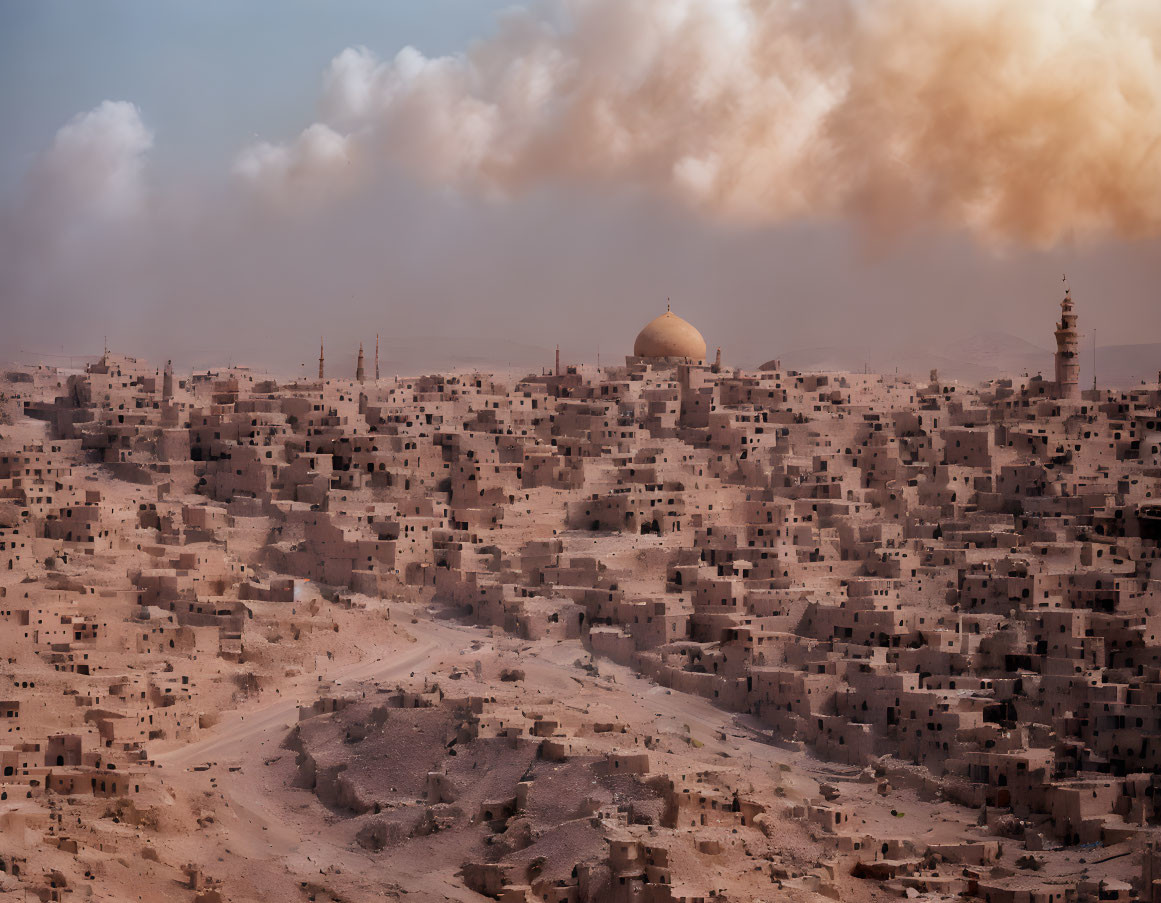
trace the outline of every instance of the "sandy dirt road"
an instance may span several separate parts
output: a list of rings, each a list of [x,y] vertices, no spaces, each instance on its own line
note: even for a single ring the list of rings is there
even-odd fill
[[[422,673],[430,670],[433,663],[459,650],[457,643],[471,642],[477,632],[432,622],[422,621],[408,627],[417,640],[416,646],[371,660],[336,666],[310,679],[300,681],[281,696],[247,708],[225,714],[207,736],[194,742],[167,750],[154,756],[155,761],[164,767],[183,767],[238,755],[252,747],[256,738],[263,737],[271,731],[284,729],[297,721],[298,705],[313,703],[319,680],[350,682],[399,678],[415,671]]]
[[[298,705],[314,702],[319,675],[312,675],[273,698],[225,715],[209,735],[191,744],[164,751],[155,757],[166,781],[187,791],[215,796],[220,807],[215,838],[189,858],[211,862],[224,848],[256,890],[298,895],[306,875],[354,900],[383,899],[481,901],[485,899],[463,887],[456,863],[430,863],[368,852],[356,845],[344,820],[322,807],[312,793],[294,788],[294,755],[281,744],[298,719]],[[780,782],[797,797],[817,796],[819,781],[832,780],[837,768],[806,753],[773,744],[743,718],[714,706],[709,700],[666,689],[636,675],[629,669],[599,660],[599,678],[576,665],[588,655],[578,641],[521,642],[508,637],[497,639],[486,629],[420,617],[406,628],[416,643],[371,660],[329,668],[322,680],[353,684],[432,674],[452,664],[466,665],[473,655],[497,651],[525,671],[525,689],[577,710],[595,701],[614,708],[626,722],[652,726],[660,742],[676,749],[695,736],[705,754],[717,756],[724,767],[780,772]],[[951,806],[917,799],[913,794],[896,795],[890,805],[875,794],[873,784],[843,783],[844,797],[857,804],[869,832],[899,830],[890,809],[905,804],[909,817],[921,819],[929,841],[962,833],[964,823]]]
[[[393,680],[434,671],[443,659],[454,658],[488,635],[483,631],[421,619],[407,628],[416,640],[415,645],[371,660],[336,666],[286,689],[280,696],[224,715],[207,736],[193,743],[163,751],[154,757],[166,782],[188,794],[212,796],[218,809],[212,831],[183,845],[183,851],[191,861],[208,862],[211,876],[224,851],[231,859],[231,870],[264,899],[300,899],[304,879],[342,892],[348,899],[389,900],[393,888],[406,893],[408,900],[477,901],[485,899],[464,888],[451,865],[433,871],[427,863],[389,863],[351,844],[341,831],[326,830],[329,814],[319,806],[312,794],[292,787],[294,755],[280,746],[298,719],[298,705],[314,702],[319,680],[347,683]],[[210,764],[204,772],[193,769]]]

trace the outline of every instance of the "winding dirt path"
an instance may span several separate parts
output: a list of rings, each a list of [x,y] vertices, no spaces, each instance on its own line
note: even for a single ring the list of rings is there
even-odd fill
[[[312,794],[294,788],[294,755],[280,746],[298,719],[298,706],[315,700],[319,675],[311,675],[284,689],[281,696],[229,714],[202,739],[155,755],[166,783],[214,801],[218,812],[213,837],[207,837],[197,862],[229,852],[230,870],[267,899],[293,899],[307,879],[339,892],[348,900],[482,901],[486,899],[466,889],[457,875],[460,862],[428,862],[368,852],[354,843],[350,827],[323,807]],[[430,674],[476,650],[482,655],[498,650],[525,671],[524,687],[533,708],[538,691],[557,705],[583,710],[589,701],[612,707],[622,719],[653,734],[677,750],[688,735],[697,738],[704,754],[715,754],[734,767],[781,771],[781,783],[799,797],[818,795],[818,782],[832,779],[833,768],[803,752],[772,745],[735,714],[715,707],[710,700],[666,689],[634,674],[630,669],[601,660],[599,679],[574,664],[588,655],[577,641],[520,642],[509,638],[497,639],[486,629],[430,619],[418,613],[416,622],[406,627],[416,643],[373,660],[333,667],[321,674],[322,680],[352,683],[370,679],[386,682],[412,674]],[[843,803],[855,807],[868,834],[887,829],[897,834],[900,826],[871,784],[843,783]],[[960,834],[965,824],[958,818],[946,818],[951,808],[906,795],[907,814],[928,828],[927,839]]]

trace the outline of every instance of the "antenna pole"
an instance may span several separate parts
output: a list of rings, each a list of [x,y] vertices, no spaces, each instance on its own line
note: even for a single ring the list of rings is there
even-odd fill
[[[1097,338],[1096,340],[1097,331],[1094,326],[1092,342],[1093,358],[1093,391],[1097,392]]]

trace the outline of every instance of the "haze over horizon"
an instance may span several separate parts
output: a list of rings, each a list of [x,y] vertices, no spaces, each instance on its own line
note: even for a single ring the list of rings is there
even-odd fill
[[[104,335],[116,351],[183,366],[243,363],[286,374],[313,370],[320,334],[340,369],[382,335],[384,372],[457,363],[528,366],[558,342],[570,360],[615,360],[629,352],[636,331],[671,302],[729,362],[749,365],[824,348],[850,368],[906,348],[933,354],[979,334],[1003,333],[1047,349],[1066,271],[1087,340],[1096,327],[1101,345],[1161,344],[1161,10],[1142,2],[956,0],[936,6],[915,0],[830,0],[804,5],[774,0],[563,0],[519,6],[465,0],[260,4],[202,3],[196,9],[20,1],[0,9],[0,116],[8,125],[0,150],[0,359],[20,361],[99,353]],[[249,37],[262,31],[264,52],[256,54]]]

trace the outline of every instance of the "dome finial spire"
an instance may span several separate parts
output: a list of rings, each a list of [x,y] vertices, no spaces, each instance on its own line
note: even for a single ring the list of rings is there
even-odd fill
[[[670,300],[671,299],[667,298],[667,312],[671,312],[671,307]]]

